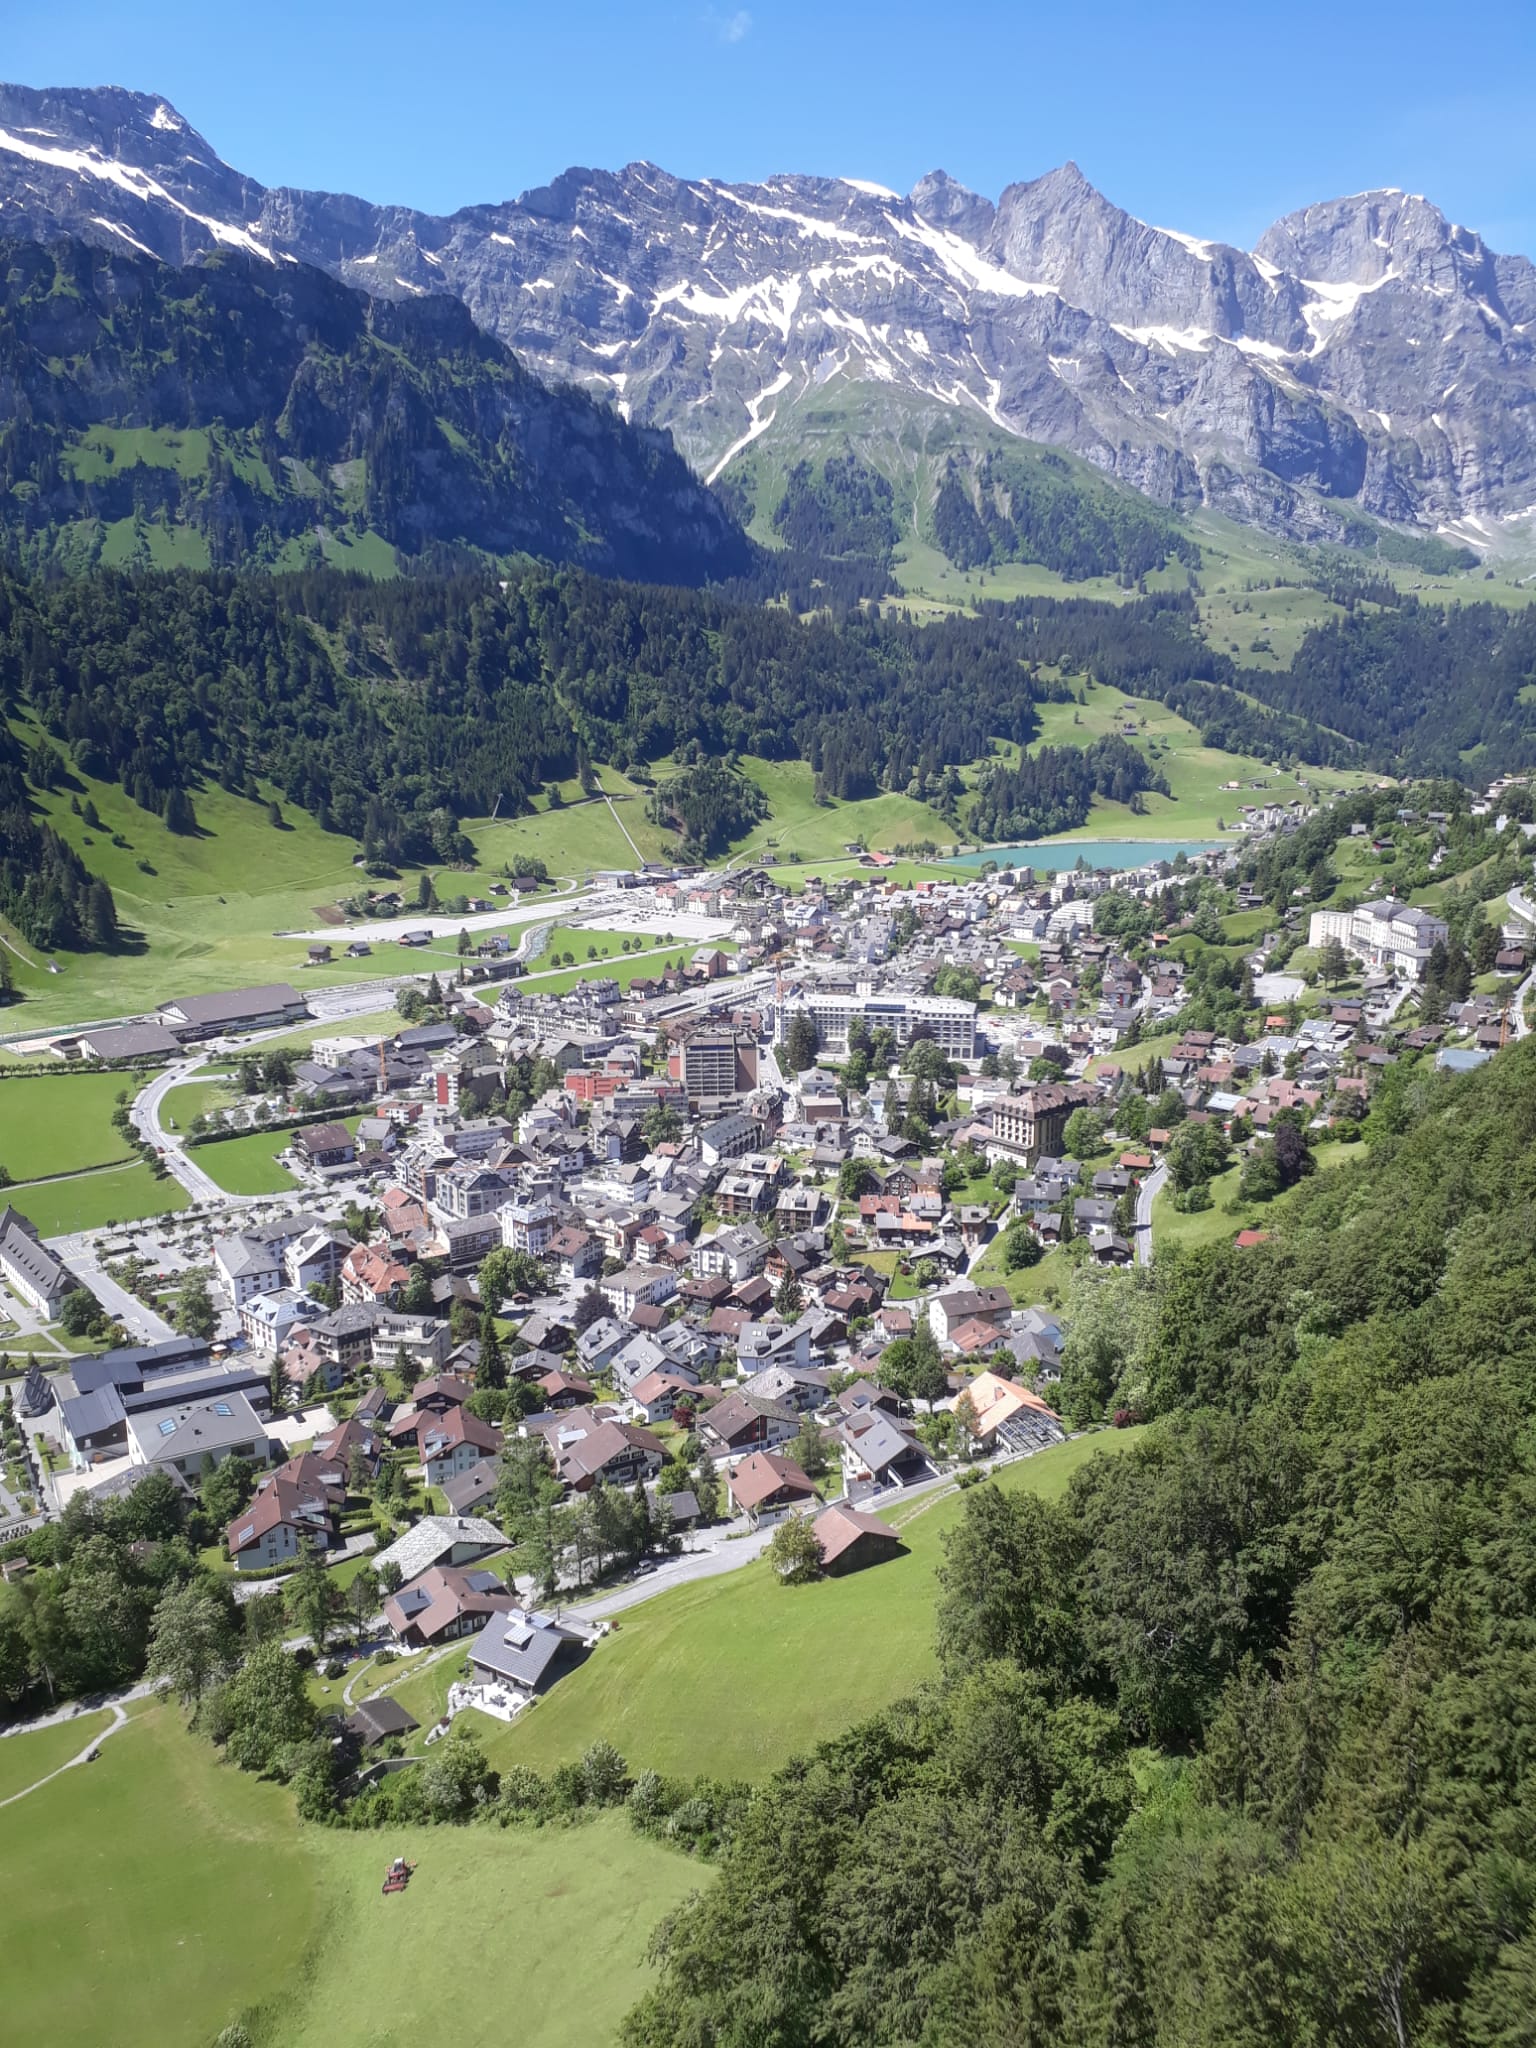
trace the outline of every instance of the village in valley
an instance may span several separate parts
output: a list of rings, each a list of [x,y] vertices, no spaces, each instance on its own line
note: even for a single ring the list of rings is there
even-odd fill
[[[121,1123],[185,1206],[141,1221],[43,1233],[16,1189],[0,1216],[0,1278],[17,1350],[5,1359],[5,1576],[32,1572],[56,1523],[104,1512],[152,1479],[240,1604],[265,1602],[336,1685],[333,1725],[356,1782],[424,1755],[461,1715],[513,1724],[604,1647],[618,1617],[670,1587],[745,1569],[794,1585],[887,1567],[920,1503],[1087,1433],[1137,1427],[1133,1361],[1099,1365],[1072,1332],[1101,1296],[1130,1328],[1154,1259],[1216,1234],[1256,1243],[1272,1202],[1367,1141],[1374,1096],[1418,1060],[1472,1066],[1527,1029],[1526,833],[1504,786],[1452,817],[1384,786],[1326,811],[1304,800],[1246,805],[1241,839],[1135,868],[923,867],[857,849],[822,872],[635,870],[562,919],[645,949],[644,971],[527,975],[550,928],[534,919],[518,944],[460,941],[454,968],[395,986],[392,1024],[358,1030],[289,983],[165,1001],[154,1015],[64,1034],[32,1049],[66,1090],[73,1070],[119,1074]],[[229,1191],[219,1164],[260,1130],[292,1193]],[[1518,871],[1502,930],[1454,902],[1458,872]],[[1416,862],[1420,884],[1452,890],[1454,919],[1398,899],[1390,883]],[[183,1130],[167,1102],[220,1080]]]

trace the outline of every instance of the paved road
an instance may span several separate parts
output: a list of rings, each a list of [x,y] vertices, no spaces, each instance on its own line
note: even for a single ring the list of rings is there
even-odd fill
[[[719,1532],[708,1548],[687,1552],[640,1579],[586,1602],[562,1601],[561,1605],[584,1618],[603,1618],[632,1608],[676,1587],[738,1570],[761,1556],[771,1539],[772,1530],[761,1530],[731,1537]],[[914,1500],[935,1497],[956,1489],[956,1473],[950,1472],[907,1486],[872,1492],[852,1502],[860,1512],[876,1514]],[[990,1474],[1037,1452],[1007,1454],[985,1461],[979,1469]]]
[[[1166,1163],[1160,1162],[1141,1184],[1137,1194],[1135,1229],[1135,1242],[1138,1262],[1143,1265],[1151,1265],[1153,1257],[1152,1226],[1152,1210],[1154,1199],[1166,1183],[1168,1175]]]
[[[197,1203],[221,1203],[253,1199],[229,1196],[189,1155],[179,1135],[166,1129],[160,1115],[166,1096],[172,1089],[192,1079],[206,1063],[209,1054],[204,1052],[178,1062],[150,1081],[140,1093],[130,1109],[131,1121],[143,1139],[162,1153],[168,1171]]]
[[[644,868],[644,857],[629,831],[615,805],[612,797],[604,793],[604,798],[613,821],[618,827],[635,855],[637,868]]]
[[[0,1740],[67,1723],[106,1709],[118,1710],[132,1703],[150,1696],[157,1688],[146,1680],[118,1692],[84,1700],[70,1701],[44,1714],[0,1727]]]
[[[709,1548],[685,1553],[643,1577],[595,1599],[577,1604],[567,1601],[561,1604],[586,1619],[603,1618],[629,1609],[674,1588],[738,1569],[762,1555],[773,1533],[766,1528],[731,1538],[720,1536]]]
[[[562,922],[577,914],[588,915],[620,900],[617,891],[595,891],[555,897],[543,896],[527,904],[510,904],[488,912],[445,917],[440,913],[419,913],[388,920],[367,920],[355,926],[326,926],[316,930],[284,932],[277,936],[302,942],[350,943],[355,940],[398,940],[405,932],[428,931],[435,937],[454,938],[460,930],[485,930],[535,921],[549,921],[552,906]]]
[[[1531,1029],[1526,1016],[1526,1001],[1531,991],[1536,985],[1536,972],[1525,978],[1514,990],[1509,998],[1511,1031],[1514,1039],[1518,1040],[1528,1035]]]

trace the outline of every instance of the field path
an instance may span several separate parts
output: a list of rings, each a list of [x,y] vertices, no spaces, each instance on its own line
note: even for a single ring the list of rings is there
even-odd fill
[[[615,823],[635,854],[637,866],[642,869],[645,867],[645,858],[620,816],[612,796],[604,792],[604,798]]]
[[[28,1786],[0,1801],[0,1808],[9,1806],[29,1796],[65,1772],[88,1762],[103,1743],[128,1723],[128,1717],[121,1705],[114,1703],[109,1707],[114,1716],[112,1724],[91,1739],[77,1755]],[[25,1732],[20,1730],[13,1730],[8,1733]]]

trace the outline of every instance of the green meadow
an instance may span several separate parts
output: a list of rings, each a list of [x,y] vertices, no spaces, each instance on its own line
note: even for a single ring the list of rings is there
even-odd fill
[[[94,1072],[0,1078],[0,1164],[17,1182],[74,1172],[129,1159],[134,1147],[114,1128],[111,1119],[120,1091],[134,1092],[131,1075]]]
[[[6,2036],[66,2048],[204,2048],[225,2026],[241,2020],[258,2048],[355,2043],[374,2048],[492,2048],[513,2033],[524,2048],[577,2048],[609,2042],[646,1981],[645,1948],[655,1921],[707,1876],[682,1855],[637,1838],[621,1815],[534,1833],[440,1826],[356,1834],[299,1827],[288,1791],[225,1767],[171,1706],[141,1706],[94,1763],[67,1772],[8,1810],[0,1834],[0,1887],[7,1901]],[[78,1724],[0,1742],[0,1785],[31,1783],[80,1749],[94,1729]],[[380,1890],[385,1864],[398,1853],[419,1865],[408,1892],[385,1899]],[[466,1975],[455,1978],[438,1966],[447,1954],[461,1955]]]

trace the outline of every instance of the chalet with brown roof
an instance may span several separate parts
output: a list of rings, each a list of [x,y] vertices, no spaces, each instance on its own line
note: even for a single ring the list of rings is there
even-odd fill
[[[1007,1288],[1001,1286],[975,1287],[962,1282],[941,1291],[928,1304],[929,1324],[941,1344],[952,1343],[952,1331],[974,1319],[996,1328],[1006,1328],[1012,1316],[1013,1302]]]
[[[428,1485],[440,1486],[449,1478],[457,1476],[482,1459],[494,1458],[500,1450],[501,1440],[496,1430],[464,1407],[452,1407],[439,1417],[421,1416],[416,1446]]]
[[[630,1486],[637,1480],[653,1480],[665,1461],[666,1452],[661,1440],[646,1428],[606,1419],[577,1439],[565,1441],[565,1432],[549,1440],[555,1455],[557,1476],[574,1492],[587,1492],[599,1476],[606,1484]]]
[[[326,1169],[351,1163],[356,1157],[355,1143],[344,1123],[332,1122],[302,1127],[294,1134],[293,1147],[312,1167]]]
[[[697,1420],[697,1434],[711,1456],[717,1459],[731,1458],[757,1450],[769,1450],[798,1434],[800,1416],[788,1404],[754,1397],[738,1392],[725,1395]]]
[[[462,1408],[472,1390],[467,1382],[454,1376],[442,1375],[419,1382],[414,1390],[411,1404],[394,1418],[388,1427],[391,1440],[397,1447],[418,1447],[421,1431],[434,1422],[444,1420],[449,1413]]]
[[[488,1568],[435,1565],[383,1601],[383,1615],[398,1643],[407,1648],[428,1648],[480,1631],[494,1613],[511,1611],[517,1604],[516,1598]]]
[[[697,1383],[675,1371],[656,1369],[644,1374],[630,1389],[629,1398],[647,1424],[671,1420],[676,1411],[679,1400],[685,1396],[697,1396]]]
[[[335,1541],[335,1504],[324,1490],[279,1473],[269,1474],[244,1512],[228,1523],[225,1546],[237,1572],[266,1571],[297,1559],[307,1544],[327,1548]]]
[[[596,1390],[588,1380],[560,1369],[547,1371],[533,1383],[542,1395],[544,1407],[551,1410],[567,1409],[593,1403],[596,1398]]]
[[[980,1355],[1007,1346],[1009,1333],[992,1322],[976,1318],[970,1318],[950,1328],[946,1341],[949,1346],[962,1355]]]
[[[793,1510],[817,1500],[815,1486],[797,1463],[787,1456],[758,1452],[743,1459],[729,1474],[728,1487],[737,1509],[757,1527],[772,1525]]]
[[[877,1517],[840,1503],[825,1508],[812,1526],[820,1548],[822,1568],[829,1576],[840,1576],[898,1555],[903,1546],[899,1534]]]
[[[865,1409],[878,1409],[894,1418],[901,1417],[904,1405],[901,1398],[895,1391],[865,1377],[861,1377],[853,1382],[836,1396],[836,1404],[843,1414],[850,1416]]]
[[[587,1230],[568,1225],[555,1230],[542,1256],[565,1286],[601,1274],[603,1253],[600,1243]]]

